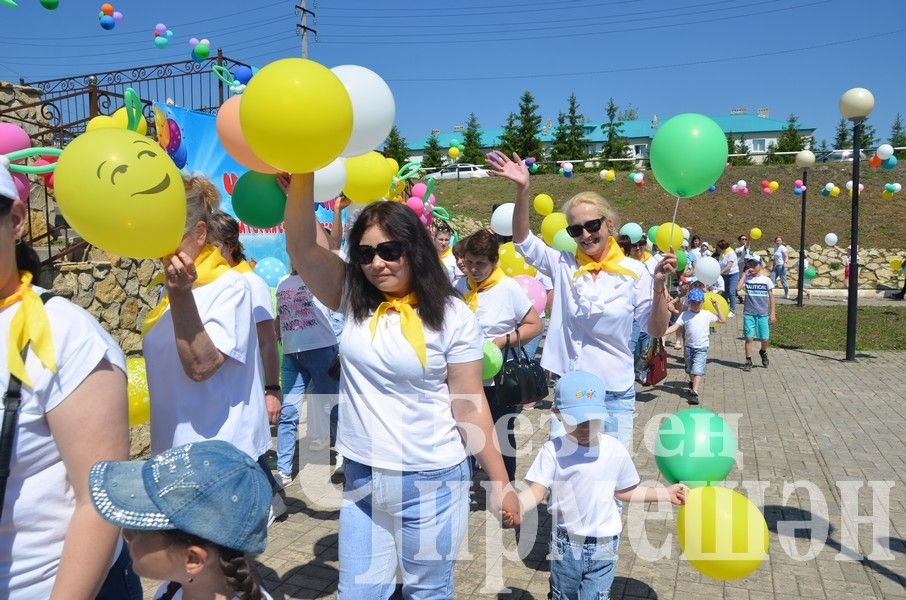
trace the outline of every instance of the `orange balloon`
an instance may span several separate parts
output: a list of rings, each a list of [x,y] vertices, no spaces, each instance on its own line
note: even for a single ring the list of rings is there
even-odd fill
[[[876,155],[872,155],[869,161],[870,166],[874,168],[877,168],[881,166],[882,160]]]
[[[242,165],[257,172],[270,174],[277,173],[278,170],[270,166],[255,155],[248,145],[243,135],[240,123],[240,110],[241,94],[231,97],[220,106],[216,121],[216,127],[219,139],[229,155]]]
[[[113,15],[114,9],[112,5],[108,3],[104,3],[101,7],[101,12],[105,15],[111,16]]]

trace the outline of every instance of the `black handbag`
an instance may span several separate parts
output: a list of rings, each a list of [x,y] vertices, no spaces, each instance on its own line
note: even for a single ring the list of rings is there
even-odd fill
[[[510,345],[510,334],[507,335],[507,342],[503,352],[504,363],[498,375],[494,378],[498,403],[506,406],[512,406],[533,403],[544,399],[548,394],[547,376],[544,370],[537,361],[528,357],[527,353],[521,343],[521,337],[516,330],[516,346]]]

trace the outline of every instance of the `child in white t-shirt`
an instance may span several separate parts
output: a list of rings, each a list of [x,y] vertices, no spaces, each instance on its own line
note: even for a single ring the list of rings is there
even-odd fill
[[[552,412],[564,424],[566,435],[545,442],[526,476],[530,486],[519,495],[522,512],[533,509],[551,492],[548,508],[553,518],[551,546],[551,591],[554,598],[579,598],[580,586],[584,597],[607,597],[615,576],[619,538],[622,526],[616,500],[642,502],[667,501],[679,505],[686,501],[686,487],[680,483],[664,488],[639,486],[640,479],[627,450],[617,439],[601,432],[601,424],[606,415],[604,408],[605,384],[600,378],[583,371],[574,371],[564,375],[557,384]],[[504,511],[503,515],[505,524],[514,517]]]
[[[689,292],[687,298],[687,308],[681,313],[676,322],[667,329],[665,336],[682,328],[684,333],[685,345],[684,349],[685,369],[690,378],[689,386],[690,390],[690,396],[688,402],[695,405],[699,404],[699,395],[706,364],[709,345],[710,326],[715,323],[725,323],[726,318],[717,301],[712,298],[710,302],[716,313],[701,310],[705,300],[704,291],[699,287],[693,287]]]

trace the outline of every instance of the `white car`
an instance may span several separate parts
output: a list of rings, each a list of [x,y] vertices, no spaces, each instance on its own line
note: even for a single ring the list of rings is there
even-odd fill
[[[452,179],[483,178],[489,177],[488,171],[476,165],[468,164],[454,164],[443,167],[439,170],[425,175],[425,179],[443,179],[441,180]]]

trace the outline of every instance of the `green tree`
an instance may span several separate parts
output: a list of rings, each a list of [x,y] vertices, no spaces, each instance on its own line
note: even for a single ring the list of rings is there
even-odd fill
[[[862,133],[860,147],[868,156],[875,147],[878,138],[876,130],[873,125],[869,124],[867,118],[862,122]]]
[[[460,160],[464,163],[471,164],[483,164],[485,160],[485,155],[482,149],[481,142],[481,138],[480,125],[474,112],[470,114],[463,137],[463,141],[464,149]]]
[[[778,147],[776,143],[772,141],[768,144],[767,149],[767,153],[764,158],[763,164],[769,165],[782,164],[784,156],[777,156],[776,153],[778,151]]]
[[[820,158],[831,150],[828,145],[826,139],[822,139],[822,140],[815,153],[818,158]]]
[[[566,121],[566,114],[559,111],[557,119],[557,124],[554,130],[553,138],[550,150],[550,158],[556,161],[564,160],[570,157],[569,131]]]
[[[423,151],[422,162],[422,169],[429,170],[437,169],[441,168],[443,161],[442,154],[438,139],[436,135],[432,134],[427,141]]]
[[[579,111],[579,105],[573,92],[569,98],[568,110],[566,115],[567,127],[568,159],[583,160],[588,156],[585,138],[584,116]],[[576,165],[578,168],[582,165]]]
[[[537,112],[539,106],[535,103],[533,95],[529,91],[525,91],[520,99],[519,110],[519,122],[516,128],[516,145],[514,149],[522,158],[531,157],[540,157],[543,151],[543,147],[539,137],[542,119]]]
[[[843,116],[840,120],[835,131],[834,144],[834,149],[843,149],[852,147],[852,142],[851,131],[849,123]]]
[[[499,149],[509,157],[518,150],[519,143],[517,127],[516,121],[518,116],[514,113],[509,113],[498,143]]]
[[[890,131],[889,142],[894,148],[901,147],[906,147],[906,129],[903,124],[901,114],[897,113],[893,124]],[[906,156],[906,150],[895,150],[895,155],[898,159]]]
[[[743,139],[736,141],[732,132],[728,132],[726,135],[727,139],[727,145],[728,149],[731,154],[742,154],[742,156],[734,156],[729,158],[730,166],[740,166],[750,164],[749,154],[749,150]]]
[[[779,152],[797,152],[805,149],[805,141],[799,130],[798,117],[794,114],[790,114],[788,118],[787,126],[781,133],[778,139],[775,150]],[[795,162],[795,155],[792,154],[788,155],[773,156],[772,164],[791,164]]]
[[[608,121],[606,127],[606,132],[607,138],[604,144],[601,154],[603,158],[608,159],[626,158],[628,149],[626,141],[621,135],[621,130],[623,123],[618,116],[618,107],[615,103],[613,98],[610,98],[606,110]],[[609,164],[610,168],[624,170],[632,168],[632,163],[629,161],[617,161]]]
[[[630,105],[628,107],[620,111],[618,115],[617,114],[617,119],[622,122],[637,120],[638,118],[638,108]]]
[[[405,138],[399,132],[394,124],[384,144],[384,156],[395,159],[401,167],[408,161],[410,154]]]

